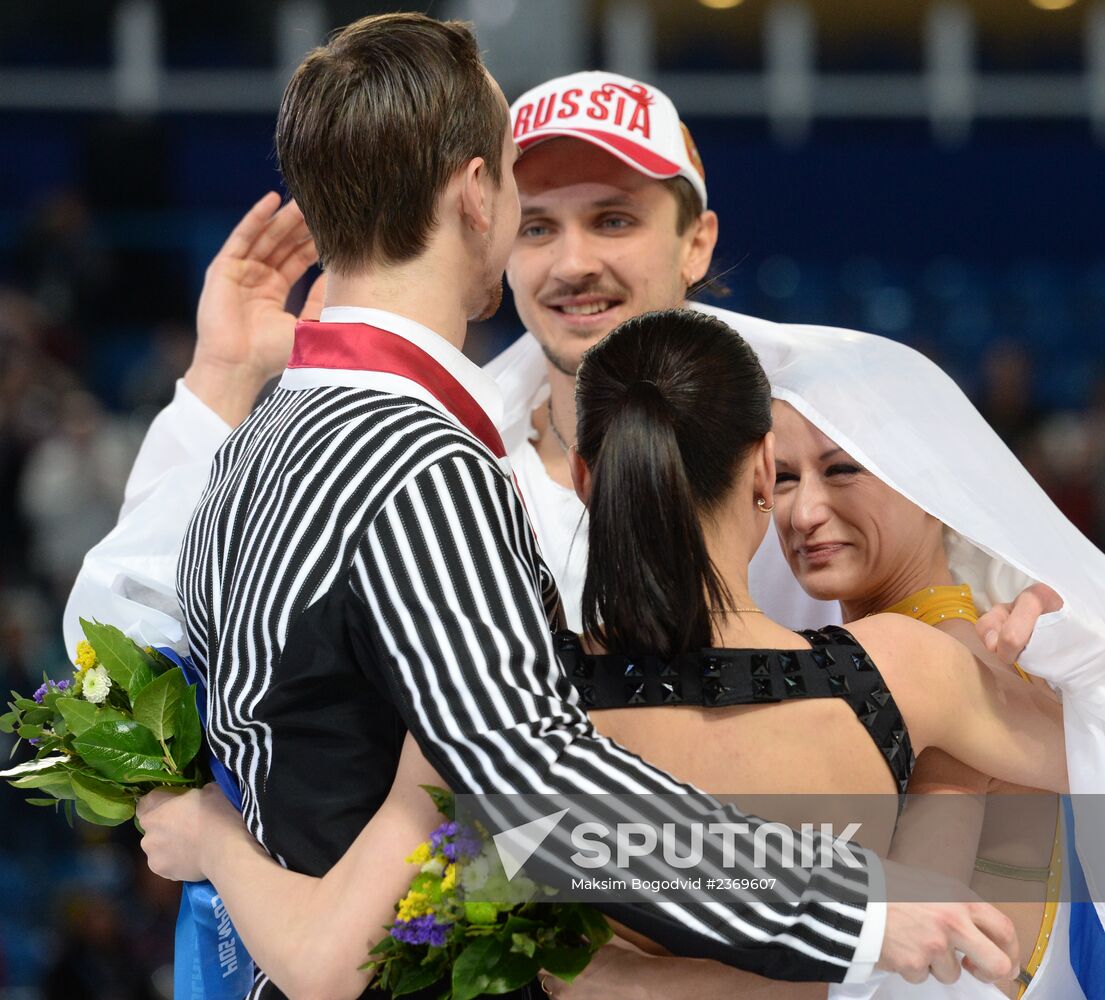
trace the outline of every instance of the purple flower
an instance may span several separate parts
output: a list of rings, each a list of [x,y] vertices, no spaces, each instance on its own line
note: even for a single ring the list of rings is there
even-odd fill
[[[71,682],[68,680],[63,680],[59,682],[55,682],[51,680],[47,680],[34,692],[33,699],[40,704],[43,702],[45,696],[51,691],[66,691],[70,686]]]
[[[414,945],[427,944],[434,947],[444,947],[448,930],[453,925],[439,923],[433,914],[427,914],[407,921],[397,920],[390,932],[391,936],[401,942]]]
[[[442,824],[431,833],[431,846],[433,851],[439,850],[445,838],[452,837],[457,834],[458,824],[454,821],[449,821]]]
[[[483,847],[483,843],[480,837],[471,830],[462,830],[455,839],[453,845],[448,845],[445,852],[450,861],[455,861],[458,855],[461,859],[470,859],[479,855]],[[452,847],[453,855],[449,857],[449,847]]]
[[[41,740],[39,738],[30,738],[27,742],[32,746],[37,746]]]

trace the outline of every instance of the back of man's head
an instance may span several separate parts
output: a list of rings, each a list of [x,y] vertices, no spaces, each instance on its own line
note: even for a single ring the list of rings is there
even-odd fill
[[[481,62],[477,43],[468,25],[455,21],[441,22],[414,12],[365,17],[336,33],[327,44],[308,53],[284,92],[276,133],[276,148],[285,182],[303,212],[325,268],[340,274],[353,274],[371,265],[401,263],[423,253],[435,226],[437,200],[454,173],[474,157],[484,158],[490,178],[498,184],[507,112]]]

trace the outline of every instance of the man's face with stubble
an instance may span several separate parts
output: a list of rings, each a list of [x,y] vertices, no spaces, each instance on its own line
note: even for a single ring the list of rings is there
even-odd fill
[[[514,168],[523,214],[506,272],[520,317],[557,369],[573,376],[584,352],[624,320],[647,311],[682,305],[688,285],[699,279],[708,267],[712,241],[704,256],[695,238],[699,223],[694,221],[681,235],[678,231],[678,206],[674,192],[662,181],[650,178],[588,142],[571,138],[553,138],[528,148]]]

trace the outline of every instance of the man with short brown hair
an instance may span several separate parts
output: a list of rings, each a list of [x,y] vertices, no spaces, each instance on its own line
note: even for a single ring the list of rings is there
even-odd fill
[[[283,178],[303,213],[316,244],[322,265],[330,272],[351,273],[373,264],[405,262],[424,252],[435,224],[438,199],[454,172],[470,159],[481,156],[491,183],[502,183],[500,153],[509,118],[500,95],[483,66],[475,39],[464,23],[434,21],[419,15],[398,13],[362,19],[339,32],[328,45],[312,50],[299,66],[285,89],[276,131],[276,148]]]

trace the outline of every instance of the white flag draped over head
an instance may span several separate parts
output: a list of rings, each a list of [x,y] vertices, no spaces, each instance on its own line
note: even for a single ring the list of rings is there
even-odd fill
[[[777,324],[719,309],[698,306],[732,326],[756,350],[772,384],[774,396],[789,403],[875,475],[948,526],[949,557],[955,574],[973,587],[980,608],[1012,599],[1032,580],[1051,585],[1064,599],[1064,610],[1043,617],[1021,663],[1062,690],[1071,793],[1083,796],[1075,802],[1079,855],[1092,899],[1105,901],[1105,825],[1098,802],[1105,791],[1105,556],[1060,512],[950,378],[922,355],[893,341],[853,331],[815,326]],[[1065,962],[1082,971],[1082,992],[1088,997],[1105,996],[1105,975],[1105,905],[1100,903],[1091,929],[1083,919],[1081,936]],[[1065,940],[1057,946],[1053,932],[1049,976],[1042,968],[1027,996],[1043,999],[1079,997],[1077,982],[1056,970]],[[1079,919],[1064,912],[1064,927]],[[1048,981],[1066,984],[1049,990]]]

